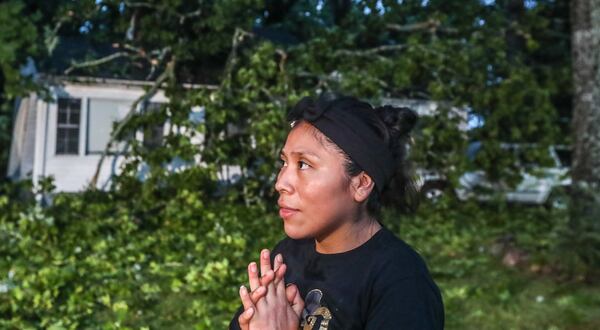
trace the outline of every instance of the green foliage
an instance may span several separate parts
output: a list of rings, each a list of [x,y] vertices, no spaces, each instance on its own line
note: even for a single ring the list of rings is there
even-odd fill
[[[209,202],[199,191],[180,189],[168,198],[148,194],[143,200],[161,202],[159,206],[124,199],[117,193],[88,192],[82,195],[56,195],[51,207],[43,209],[34,204],[18,207],[3,193],[0,205],[4,211],[0,217],[0,235],[5,243],[1,246],[0,277],[6,291],[0,295],[0,310],[3,328],[47,328],[53,326],[67,328],[138,328],[143,325],[155,328],[223,327],[238,304],[235,295],[244,275],[245,261],[252,259],[260,248],[272,246],[280,237],[282,231],[263,229],[278,226],[278,220],[259,206],[236,206],[226,200]],[[138,188],[155,190],[147,187],[155,183],[149,182]],[[187,180],[194,173],[186,173]]]
[[[560,234],[562,238],[560,241],[563,249],[570,252],[567,264],[574,271],[587,268],[597,269],[600,268],[600,223],[598,220],[600,217],[600,187],[597,185],[589,185],[580,183],[576,185],[572,185],[569,200],[569,208],[570,216],[568,221],[563,221]]]
[[[33,23],[33,19],[23,15],[23,9],[24,5],[19,1],[13,0],[0,4],[0,48],[0,151],[0,171],[3,172],[0,178],[4,178],[4,174],[8,160],[8,152],[10,145],[12,130],[11,118],[12,110],[12,104],[7,101],[24,94],[33,88],[32,82],[28,79],[21,77],[19,70],[20,66],[25,64],[28,56],[36,52],[36,44],[37,32]]]
[[[23,16],[23,9],[24,5],[22,2],[13,0],[5,3],[0,4],[0,20],[2,24],[0,27],[0,66],[2,81],[1,80],[4,90],[0,91],[3,98],[10,99],[23,93],[24,85],[27,81],[21,78],[19,71],[19,66],[25,64],[26,56],[32,54],[36,51],[36,44],[37,32],[31,18]]]
[[[52,206],[44,209],[17,196],[18,191],[3,187],[0,199],[0,236],[4,243],[0,248],[0,326],[4,328],[54,328],[61,329],[90,328],[121,329],[160,328],[188,329],[224,328],[239,305],[236,288],[246,281],[247,262],[256,259],[261,248],[273,246],[282,236],[282,229],[274,208],[264,204],[244,205],[235,202],[237,196],[228,194],[216,199],[205,196],[201,190],[184,188],[186,181],[203,182],[204,170],[194,168],[173,176],[181,189],[163,192],[154,188],[154,182],[139,183],[137,194],[145,196],[135,201],[123,198],[123,192],[87,192],[81,195],[55,195]],[[385,213],[383,223],[423,254],[443,292],[448,329],[471,329],[508,327],[518,329],[548,328],[559,329],[573,328],[592,329],[600,325],[598,287],[560,279],[566,273],[554,268],[560,256],[556,241],[565,214],[544,209],[497,206],[483,207],[470,203],[459,205],[447,200],[420,209],[415,215],[404,215],[391,211]],[[506,247],[521,249],[528,257],[516,268],[508,268],[501,263],[502,255],[495,251],[504,237],[512,237]]]
[[[458,205],[448,199],[440,203],[420,208],[417,214],[409,216],[390,213],[386,215],[388,225],[424,256],[436,281],[441,287],[445,305],[448,329],[572,329],[595,329],[600,323],[598,292],[598,284],[588,285],[573,280],[584,274],[581,268],[568,268],[573,265],[564,262],[576,256],[562,245],[563,224],[568,218],[566,212],[529,207],[517,207],[499,204],[485,206],[469,203]],[[520,259],[515,267],[506,266],[507,258],[516,254]]]
[[[261,248],[272,246],[284,235],[274,211],[275,161],[286,134],[285,112],[302,96],[330,92],[349,94],[377,102],[383,97],[406,98],[438,101],[441,109],[431,117],[421,117],[411,152],[416,166],[440,170],[454,180],[466,167],[463,151],[470,139],[484,142],[485,149],[475,166],[496,179],[516,179],[515,157],[499,146],[503,142],[531,142],[541,149],[563,139],[556,124],[558,114],[564,115],[564,98],[569,99],[568,38],[564,36],[566,13],[563,2],[537,2],[535,7],[515,11],[501,1],[488,5],[478,1],[354,1],[347,9],[330,0],[319,10],[315,1],[283,2],[240,0],[191,3],[179,0],[138,2],[90,1],[52,1],[38,7],[31,1],[16,1],[0,4],[0,56],[5,81],[2,86],[11,98],[27,90],[15,69],[25,55],[39,51],[40,63],[48,73],[63,73],[65,68],[52,68],[50,58],[58,45],[73,36],[92,44],[105,44],[129,54],[124,60],[76,69],[73,73],[154,80],[171,63],[176,68],[163,87],[171,102],[158,110],[135,114],[120,136],[129,145],[124,164],[108,192],[88,191],[81,194],[51,194],[51,179],[34,188],[39,195],[54,196],[51,205],[44,209],[22,193],[32,187],[1,186],[0,196],[0,274],[0,327],[69,329],[224,328],[238,305],[237,289],[245,280],[245,268]],[[598,328],[598,287],[558,282],[562,275],[574,280],[589,270],[585,262],[564,253],[562,234],[569,223],[563,214],[535,208],[513,208],[497,203],[488,208],[446,200],[410,215],[386,214],[385,223],[423,253],[443,291],[450,328],[548,328]],[[510,243],[529,254],[527,264],[518,269],[504,267],[492,251],[502,237],[512,237]],[[166,122],[170,129],[159,147],[150,148],[128,136]],[[483,118],[483,127],[467,133],[458,129],[461,117],[451,115],[458,108]],[[242,176],[234,182],[218,180],[223,165],[240,166]],[[189,119],[192,107],[204,107],[206,118],[202,123]],[[218,88],[186,88],[185,82],[218,83]],[[80,57],[67,59],[74,62],[101,57],[90,48]],[[578,260],[574,270],[568,269],[563,260]],[[203,144],[193,142],[200,134]]]
[[[95,75],[153,80],[171,63],[175,64],[175,73],[168,82],[173,111],[167,111],[153,121],[183,121],[185,106],[197,105],[206,107],[208,116],[215,116],[206,125],[207,143],[211,145],[203,156],[212,162],[241,165],[244,170],[252,164],[261,168],[261,176],[267,178],[271,169],[255,163],[272,164],[274,150],[281,139],[281,131],[269,129],[283,124],[282,117],[293,101],[303,95],[332,91],[370,99],[376,102],[381,97],[411,98],[439,101],[445,109],[460,109],[483,118],[484,126],[468,136],[457,132],[456,123],[443,110],[432,120],[425,118],[423,141],[414,145],[422,166],[442,171],[453,177],[464,168],[462,156],[467,138],[479,140],[490,146],[482,154],[487,158],[478,165],[495,179],[520,175],[511,164],[512,156],[496,146],[500,142],[533,142],[543,151],[548,144],[564,140],[558,133],[556,114],[569,89],[568,58],[568,26],[562,23],[566,18],[563,2],[539,2],[533,7],[515,6],[502,2],[487,4],[474,0],[452,5],[446,1],[354,2],[348,4],[293,1],[278,4],[253,0],[234,0],[192,4],[179,0],[132,3],[114,0],[69,2],[57,0],[41,7],[25,0],[12,0],[6,13],[26,12],[38,22],[37,31],[31,27],[32,18],[24,18],[22,48],[45,45],[39,53],[41,71],[64,74],[64,64],[99,58],[116,51],[128,54],[125,58],[98,65],[83,66],[72,72],[78,75]],[[57,59],[53,51],[70,37],[97,46],[80,50],[73,58]],[[185,92],[181,85],[186,82],[216,82],[222,87],[215,91]],[[169,149],[192,158],[189,144],[171,134]],[[12,26],[20,26],[21,15],[11,15],[5,32],[0,31],[0,38],[11,39]],[[241,132],[215,143],[228,124],[238,126]],[[157,152],[155,161],[168,161],[169,153]],[[133,143],[132,148],[145,159],[147,155]],[[14,57],[18,52],[11,46],[6,56]],[[140,119],[130,124],[132,130],[146,120]],[[544,52],[545,47],[553,47],[550,55]],[[109,45],[112,51],[96,51]],[[256,142],[258,150],[246,147]],[[7,90],[17,85],[6,83]],[[247,154],[251,149],[256,157]]]

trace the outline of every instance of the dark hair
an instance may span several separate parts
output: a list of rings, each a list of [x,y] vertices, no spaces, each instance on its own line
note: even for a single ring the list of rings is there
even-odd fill
[[[383,142],[390,151],[395,164],[394,174],[381,192],[377,189],[373,189],[367,201],[367,210],[370,215],[375,216],[380,215],[382,205],[393,206],[404,211],[413,211],[416,207],[418,200],[414,183],[411,177],[411,165],[407,158],[410,137],[409,133],[416,124],[417,116],[415,112],[405,107],[394,107],[387,105],[374,108],[370,111],[365,111],[363,118],[369,121],[376,129]],[[345,158],[346,177],[350,178],[356,176],[364,170],[328,137],[315,128],[314,132],[316,137],[323,143],[337,151]],[[343,97],[344,102],[339,102],[340,98],[333,99],[329,96],[326,100],[320,99],[319,102],[330,103],[327,107],[351,106],[353,102],[361,103],[363,102],[355,98]],[[293,122],[294,126],[305,119],[300,117],[296,118],[287,118]]]

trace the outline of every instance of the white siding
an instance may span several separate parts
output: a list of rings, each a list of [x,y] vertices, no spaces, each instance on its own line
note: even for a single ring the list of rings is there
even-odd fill
[[[61,97],[77,98],[81,100],[79,131],[79,142],[77,154],[56,154],[56,145],[58,106],[56,102],[46,102],[34,94],[22,100],[16,112],[8,175],[13,179],[25,179],[29,177],[36,183],[43,177],[53,176],[57,192],[75,192],[84,190],[88,185],[95,172],[101,156],[100,153],[88,153],[88,133],[95,134],[88,129],[99,120],[112,120],[111,116],[90,116],[90,103],[104,104],[104,108],[115,103],[120,107],[116,112],[120,118],[124,117],[132,105],[144,92],[143,82],[104,81],[98,80],[87,82],[78,82],[60,81],[56,84],[49,83],[51,94],[56,100]],[[98,188],[104,189],[108,186],[111,174],[118,174],[124,157],[109,155],[104,159],[98,182]],[[182,134],[193,136],[192,143],[200,145],[203,140],[203,135],[172,127],[167,121],[164,128],[166,134],[171,128]],[[204,107],[194,107],[190,113],[190,119],[198,123],[204,120]],[[194,165],[175,159],[166,169],[176,171]],[[159,103],[169,102],[163,92],[159,91],[148,101]],[[143,137],[142,132],[137,132],[135,138],[141,141]],[[96,134],[110,134],[104,129],[99,129]],[[195,163],[200,164],[200,159]],[[100,126],[106,126],[106,122]]]
[[[34,184],[37,184],[38,180],[45,175],[46,146],[47,129],[48,125],[47,120],[48,108],[48,104],[37,98],[36,105],[36,120],[35,137],[34,160],[32,177]]]
[[[101,154],[87,154],[87,140],[89,127],[95,124],[89,118],[90,103],[94,100],[106,104],[110,104],[116,102],[120,104],[119,114],[122,118],[127,112],[123,108],[123,104],[132,105],[134,101],[142,95],[143,91],[141,87],[115,86],[110,86],[98,84],[92,85],[67,85],[58,87],[53,90],[56,97],[63,97],[80,98],[82,107],[80,119],[79,142],[79,155],[56,155],[57,103],[42,103],[38,109],[38,118],[39,122],[38,129],[42,131],[39,135],[39,146],[35,154],[40,156],[36,160],[37,171],[35,177],[52,175],[55,179],[56,191],[74,192],[83,190],[87,187],[96,170]],[[109,181],[111,174],[118,174],[123,158],[116,156],[107,156],[103,163],[98,182],[98,188],[105,188]],[[151,99],[152,102],[167,102],[166,96],[160,92]],[[43,123],[47,124],[46,128],[41,127]]]
[[[46,164],[46,175],[50,175],[54,176],[57,191],[73,192],[83,190],[88,186],[96,168],[101,155],[88,155],[84,156],[68,155],[56,155],[48,157]],[[107,182],[113,172],[117,174],[120,163],[121,165],[122,157],[115,161],[115,157],[109,156],[104,161],[100,174],[97,187],[102,189]]]
[[[14,180],[20,180],[32,176],[34,161],[36,118],[36,105],[37,99],[36,94],[32,93],[27,97],[20,99],[17,104],[18,107],[15,109],[13,135],[10,152],[8,169],[7,170],[7,176]]]

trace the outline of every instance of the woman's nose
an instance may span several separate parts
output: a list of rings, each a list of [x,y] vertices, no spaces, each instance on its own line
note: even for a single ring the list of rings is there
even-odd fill
[[[293,191],[293,186],[290,179],[290,174],[286,167],[282,167],[279,172],[277,178],[275,185],[275,190],[280,194],[284,193],[284,192],[288,193],[292,193]]]

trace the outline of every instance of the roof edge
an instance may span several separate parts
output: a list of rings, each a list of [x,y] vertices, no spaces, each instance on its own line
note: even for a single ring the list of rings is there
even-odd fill
[[[149,87],[154,85],[153,81],[134,80],[96,77],[88,76],[70,76],[56,75],[40,74],[39,79],[40,81],[52,84],[60,84],[65,83],[85,85],[117,85],[137,87]],[[189,89],[202,89],[215,90],[220,87],[217,85],[184,83],[182,87]]]

